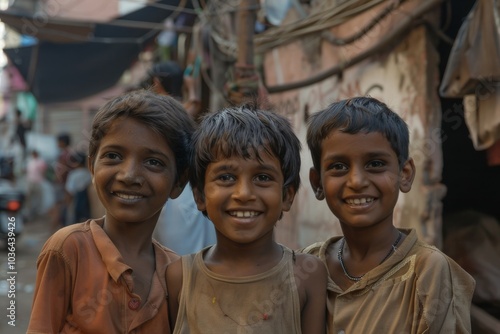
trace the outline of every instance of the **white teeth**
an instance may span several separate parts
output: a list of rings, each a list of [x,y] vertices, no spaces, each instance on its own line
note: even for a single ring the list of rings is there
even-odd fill
[[[132,195],[125,194],[115,193],[116,196],[122,198],[122,199],[131,200],[138,199],[142,198],[142,196]]]
[[[348,199],[345,201],[349,204],[353,205],[357,205],[369,203],[373,202],[374,199],[372,198],[359,198],[354,199]]]
[[[258,215],[258,212],[252,211],[236,211],[229,213],[233,216],[235,216],[239,218],[246,218],[253,217]]]

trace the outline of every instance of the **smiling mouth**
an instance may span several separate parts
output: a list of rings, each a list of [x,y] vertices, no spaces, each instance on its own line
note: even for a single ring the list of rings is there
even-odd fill
[[[113,194],[118,197],[122,199],[129,200],[135,200],[143,198],[145,196],[136,195],[132,195],[128,194],[118,193],[114,192]]]
[[[374,200],[374,198],[358,198],[354,199],[346,199],[345,202],[350,205],[362,205],[372,203]]]
[[[230,215],[234,217],[241,218],[249,218],[254,217],[259,215],[259,212],[253,211],[230,211],[229,214]]]

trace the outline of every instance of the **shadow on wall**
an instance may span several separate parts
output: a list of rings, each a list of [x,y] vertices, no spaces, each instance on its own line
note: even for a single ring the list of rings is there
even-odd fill
[[[498,266],[498,260],[500,257],[500,222],[492,216],[473,210],[466,210],[457,212],[446,217],[443,222],[445,227],[444,234],[443,251],[453,259],[463,268],[473,276],[476,281],[476,287],[474,292],[473,303],[500,321],[500,266]]]

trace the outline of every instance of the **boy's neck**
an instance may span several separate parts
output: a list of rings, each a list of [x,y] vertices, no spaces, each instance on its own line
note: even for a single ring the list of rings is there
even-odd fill
[[[103,225],[103,229],[116,247],[123,256],[138,256],[141,254],[149,254],[152,250],[152,231],[149,231],[144,225],[138,224],[119,224],[121,225],[106,224],[106,219]]]
[[[283,247],[273,240],[269,241],[260,243],[242,244],[219,242],[209,249],[204,255],[204,261],[208,268],[215,273],[228,276],[237,277],[256,275],[266,271],[274,267],[281,259],[283,255]]]
[[[345,242],[348,246],[351,256],[362,258],[371,254],[371,252],[390,247],[397,237],[398,231],[393,225],[388,226],[379,226],[375,228],[362,230],[358,229],[343,229]]]

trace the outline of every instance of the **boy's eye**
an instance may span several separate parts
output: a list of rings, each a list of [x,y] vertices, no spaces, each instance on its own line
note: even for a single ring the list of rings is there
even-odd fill
[[[148,164],[155,167],[159,167],[164,165],[162,161],[155,159],[150,159],[147,161],[147,165]]]
[[[120,156],[118,154],[111,152],[107,152],[109,153],[104,154],[104,157],[108,159],[113,160],[120,159]]]
[[[378,168],[386,166],[384,165],[386,164],[382,161],[377,160],[373,161],[372,161],[367,164],[367,167],[370,168]]]
[[[343,171],[348,169],[348,168],[345,164],[341,163],[333,163],[329,164],[327,169],[330,170],[339,171]]]
[[[270,179],[272,178],[268,175],[264,174],[260,174],[258,175],[257,175],[255,179],[257,180],[255,181],[264,182],[272,180]]]
[[[219,176],[218,175],[218,179],[225,182],[232,181],[236,180],[235,179],[233,175],[227,174],[223,174]]]

